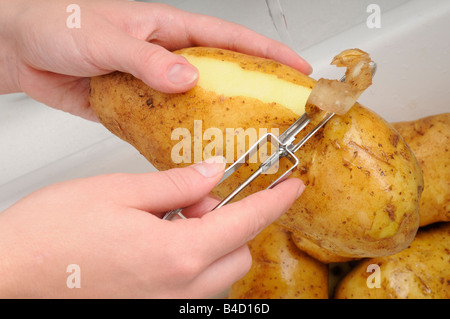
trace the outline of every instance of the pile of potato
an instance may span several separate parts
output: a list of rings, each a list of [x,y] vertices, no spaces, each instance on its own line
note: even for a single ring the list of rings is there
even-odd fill
[[[293,175],[303,180],[307,186],[304,193],[294,204],[288,212],[249,243],[254,262],[249,273],[231,287],[229,298],[450,298],[450,222],[449,197],[450,165],[449,161],[450,113],[430,117],[413,122],[390,124],[368,108],[357,103],[344,115],[334,117],[295,154],[301,161]],[[233,138],[249,129],[279,129],[280,134],[306,111],[312,118],[310,127],[318,123],[314,113],[305,104],[315,84],[315,80],[277,62],[221,49],[207,48],[189,48],[175,52],[182,55],[199,69],[200,78],[196,88],[181,94],[166,94],[156,91],[131,75],[118,72],[91,79],[90,102],[101,123],[112,132],[134,146],[159,170],[190,165],[189,161],[174,162],[174,150],[184,141],[172,136],[177,127],[186,130],[193,148],[182,150],[182,158],[190,159],[199,158],[193,141],[208,139],[199,160],[218,154],[234,160],[253,143],[249,140],[228,149],[230,128],[235,129]],[[225,197],[258,167],[259,163],[249,163],[213,190],[215,196]],[[286,163],[282,160],[277,174],[264,175],[251,184],[237,199],[266,187],[282,172]],[[207,134],[209,128],[219,129],[220,136],[213,137]]]
[[[420,200],[420,228],[413,242],[405,249],[396,254],[375,258],[365,259],[357,263],[352,270],[339,281],[334,291],[334,297],[338,299],[361,298],[368,298],[385,299],[389,298],[416,299],[450,299],[450,151],[450,113],[427,117],[410,122],[392,123],[411,147],[422,169],[425,187]],[[378,278],[368,278],[373,275],[370,265],[378,265]],[[374,280],[379,280],[376,286]]]
[[[250,245],[253,253],[254,261],[251,272],[231,287],[229,298],[302,298],[373,299],[410,298],[423,299],[427,298],[446,299],[450,298],[450,160],[449,152],[450,142],[450,112],[425,118],[410,122],[393,123],[394,127],[400,132],[415,153],[423,173],[425,185],[420,202],[420,228],[412,243],[406,248],[395,254],[372,258],[355,259],[351,262],[345,262],[353,259],[334,255],[320,247],[295,236],[292,233],[289,239],[285,229],[274,226],[259,235]],[[295,244],[301,248],[295,253],[290,251]],[[310,252],[310,256],[300,253],[302,247]]]

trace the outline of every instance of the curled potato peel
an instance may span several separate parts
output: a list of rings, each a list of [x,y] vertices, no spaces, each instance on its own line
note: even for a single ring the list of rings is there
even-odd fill
[[[318,80],[307,102],[312,104],[325,111],[332,112],[343,116],[356,102],[360,96],[372,83],[372,74],[370,66],[372,61],[367,53],[358,49],[350,49],[342,52],[334,58],[331,64],[341,67],[347,67],[344,82],[322,78]]]

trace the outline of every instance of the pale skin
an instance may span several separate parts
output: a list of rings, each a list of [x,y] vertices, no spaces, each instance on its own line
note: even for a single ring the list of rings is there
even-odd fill
[[[204,298],[219,293],[243,276],[251,267],[251,257],[246,243],[285,212],[305,189],[301,180],[290,178],[271,190],[266,190],[211,212],[218,201],[208,195],[223,175],[225,165],[220,157],[205,163],[199,163],[186,168],[145,174],[112,174],[64,182],[34,192],[0,214],[0,297],[37,298]],[[211,17],[189,13],[164,5],[123,1],[76,1],[81,9],[81,28],[66,28],[67,6],[74,2],[58,0],[8,1],[0,0],[0,93],[24,92],[31,97],[48,105],[91,120],[97,120],[88,103],[89,77],[117,70],[133,74],[154,88],[167,93],[185,92],[195,86],[198,78],[197,70],[182,57],[175,55],[169,51],[191,46],[213,46],[274,59],[308,74],[312,71],[306,62],[286,46],[238,25]],[[80,266],[81,288],[69,289],[67,285],[67,267],[74,263]],[[161,219],[165,211],[186,206],[184,213],[188,219],[171,221]]]

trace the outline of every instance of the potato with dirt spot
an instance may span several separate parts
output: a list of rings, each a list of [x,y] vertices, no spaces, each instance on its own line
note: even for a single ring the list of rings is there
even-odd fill
[[[328,270],[327,266],[317,261],[298,249],[291,240],[290,233],[283,228],[275,224],[272,224],[255,237],[249,244],[250,249],[253,261],[250,271],[241,279],[233,284],[229,292],[229,298],[246,299],[328,299]]]
[[[326,264],[335,263],[342,263],[354,260],[358,260],[362,258],[354,257],[346,257],[336,254],[331,251],[326,249],[298,234],[292,234],[292,240],[295,245],[301,250],[308,253],[312,257],[321,262]]]
[[[299,166],[300,178],[305,182],[306,188],[300,199],[296,201],[289,211],[276,221],[298,236],[302,237],[335,255],[348,258],[372,257],[393,254],[407,247],[416,234],[419,223],[419,213],[418,206],[423,188],[423,178],[416,159],[409,147],[392,126],[375,113],[356,103],[346,115],[334,117],[330,120],[320,133],[312,137],[309,142],[295,154],[301,159]]]
[[[335,298],[342,299],[450,299],[450,223],[439,223],[421,229],[415,239],[407,249],[391,256],[368,259],[361,262],[345,276],[336,289]]]
[[[424,180],[424,189],[420,203],[420,226],[428,225],[437,222],[450,221],[450,117],[450,113],[446,113],[422,118],[415,121],[394,123],[393,125],[407,142],[416,156],[422,171]]]

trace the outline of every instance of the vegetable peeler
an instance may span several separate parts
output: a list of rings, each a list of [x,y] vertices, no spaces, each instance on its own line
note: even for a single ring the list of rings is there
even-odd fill
[[[236,161],[226,169],[224,175],[218,184],[227,179],[243,165],[248,162],[253,155],[262,147],[269,142],[276,147],[275,151],[263,162],[259,166],[259,168],[255,171],[241,184],[217,205],[213,210],[220,208],[232,201],[236,196],[262,174],[267,172],[271,168],[278,163],[281,158],[287,158],[292,164],[285,172],[268,186],[267,189],[273,188],[276,185],[288,177],[293,170],[298,166],[299,160],[294,154],[318,131],[336,114],[329,111],[323,119],[302,138],[299,142],[295,143],[296,136],[312,121],[306,112],[298,119],[285,131],[278,137],[270,133],[265,134]],[[186,219],[182,213],[182,207],[168,212],[164,215],[163,219],[170,220],[176,217]],[[376,63],[371,62],[370,67],[373,78],[377,68]],[[340,81],[345,82],[345,76]]]

